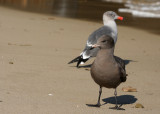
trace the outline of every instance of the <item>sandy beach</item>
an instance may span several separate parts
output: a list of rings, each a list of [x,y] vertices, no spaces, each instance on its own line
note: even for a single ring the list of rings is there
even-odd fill
[[[103,24],[91,22],[57,17],[48,15],[44,15],[10,9],[4,7],[0,7],[0,83],[0,113],[3,114],[107,114],[159,114],[160,112],[160,40],[160,36],[142,30],[124,26],[118,26],[118,39],[115,50],[115,55],[116,55],[124,59],[128,62],[126,68],[128,76],[126,82],[121,84],[117,89],[118,95],[118,103],[121,104],[125,111],[112,110],[108,108],[114,106],[114,90],[112,89],[103,88],[101,100],[102,107],[98,108],[89,107],[85,104],[94,104],[97,102],[99,86],[92,80],[88,67],[84,67],[79,69],[75,68],[76,64],[67,64],[68,62],[80,54],[84,47],[87,39],[90,33],[101,26]],[[123,92],[121,88],[129,86],[137,89],[137,92]],[[141,103],[145,108],[135,108],[136,103]],[[84,65],[92,64],[94,58],[85,63]]]

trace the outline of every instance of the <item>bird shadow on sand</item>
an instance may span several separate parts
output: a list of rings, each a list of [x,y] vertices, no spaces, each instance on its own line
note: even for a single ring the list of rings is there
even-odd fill
[[[123,105],[132,104],[136,102],[137,100],[138,99],[134,97],[136,96],[130,95],[120,95],[122,96],[117,96],[117,101],[118,109],[115,107],[111,107],[108,109],[112,109],[116,110],[114,109],[119,110],[126,110],[123,108],[121,108]],[[115,97],[108,97],[110,98],[105,98],[101,100],[104,102],[104,103],[100,105],[94,104],[86,104],[87,106],[92,107],[97,107],[97,108],[103,105],[109,104],[113,104],[116,105]]]
[[[88,65],[79,66],[78,68],[90,68],[92,64],[88,64]],[[77,67],[75,66],[70,66],[73,67]]]
[[[136,96],[130,95],[120,95],[122,96],[117,96],[117,104],[121,106],[124,105],[128,104],[132,104],[136,102],[138,99],[134,97]],[[108,104],[106,103],[112,104],[116,104],[115,97],[111,97],[102,99],[105,103],[102,105]]]
[[[125,59],[124,61],[125,65],[127,65],[131,62],[136,62],[138,61],[130,60]]]
[[[92,64],[87,64],[89,65],[79,66],[79,68],[90,68]]]

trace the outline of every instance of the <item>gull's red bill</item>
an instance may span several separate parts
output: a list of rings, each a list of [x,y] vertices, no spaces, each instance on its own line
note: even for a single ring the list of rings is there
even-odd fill
[[[122,21],[123,19],[124,18],[120,16],[116,19],[118,19]]]

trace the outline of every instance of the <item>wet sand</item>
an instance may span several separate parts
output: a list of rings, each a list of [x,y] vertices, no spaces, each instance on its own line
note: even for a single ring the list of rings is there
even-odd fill
[[[8,9],[0,6],[0,86],[0,111],[4,114],[80,114],[103,114],[107,113],[124,114],[128,114],[132,113],[135,114],[139,113],[144,114],[149,114],[153,113],[156,114],[160,113],[160,98],[159,100],[160,92],[160,69],[160,44],[159,46],[160,38],[158,35],[152,34],[142,30],[122,26],[118,26],[119,34],[115,52],[115,55],[119,56],[130,63],[126,66],[128,76],[127,82],[120,85],[117,90],[119,104],[124,104],[121,106],[127,110],[123,111],[119,111],[111,110],[108,108],[114,106],[113,89],[103,89],[101,104],[104,104],[99,108],[94,108],[86,106],[86,104],[95,104],[97,101],[99,87],[94,82],[91,78],[90,73],[87,69],[90,68],[81,68],[79,69],[75,68],[75,64],[67,65],[68,62],[79,54],[83,49],[88,35],[94,30],[103,24],[70,19],[38,14],[31,13]],[[131,86],[137,89],[138,92],[122,92],[122,87]],[[134,107],[136,103],[140,103],[145,107],[139,109]],[[91,64],[94,59],[88,61],[85,65]]]
[[[142,17],[147,15],[142,13],[142,14],[138,16],[133,15],[124,11],[129,11],[129,9],[124,9],[127,1],[120,3],[112,2],[110,1],[117,1],[115,0],[111,0],[107,2],[105,2],[105,0],[59,0],[37,0],[33,2],[32,0],[13,0],[15,1],[7,0],[0,0],[0,5],[11,8],[26,11],[39,13],[44,14],[49,14],[55,16],[66,17],[68,18],[79,19],[87,21],[91,21],[95,22],[102,23],[102,16],[105,11],[113,11],[117,12],[118,15],[123,16],[125,21],[122,22],[118,21],[116,22],[120,25],[125,26],[138,28],[160,35],[160,18],[153,18],[146,17]],[[147,7],[145,3],[146,0],[140,1],[132,0],[130,5],[133,5],[131,9],[138,10],[137,14],[141,13],[139,11]],[[159,9],[157,9],[158,5],[158,0],[156,4],[155,2],[157,1],[153,0],[155,1],[151,1],[150,5],[155,9],[154,13],[155,12]],[[141,3],[143,2],[144,2],[144,3],[143,5],[137,5]],[[122,12],[118,11],[120,10],[124,10]],[[136,6],[138,7],[134,9],[135,5]],[[149,7],[150,11],[152,8]],[[149,14],[152,17],[154,14],[153,15]],[[152,5],[155,4],[155,7]]]

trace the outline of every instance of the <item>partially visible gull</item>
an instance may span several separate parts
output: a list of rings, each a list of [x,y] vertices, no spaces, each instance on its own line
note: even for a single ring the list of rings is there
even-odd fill
[[[96,57],[97,53],[99,49],[97,48],[92,48],[92,45],[96,43],[99,38],[104,35],[107,35],[112,37],[114,41],[115,44],[117,40],[117,35],[118,31],[117,30],[117,26],[115,22],[116,19],[123,20],[123,17],[117,15],[115,12],[111,11],[108,11],[103,14],[103,24],[105,25],[96,30],[92,33],[90,35],[87,41],[85,48],[81,54],[77,57],[68,63],[69,64],[76,62],[77,62],[77,67],[79,67],[79,64],[83,64],[84,63],[89,59],[92,57]]]

